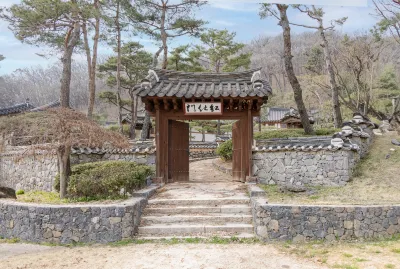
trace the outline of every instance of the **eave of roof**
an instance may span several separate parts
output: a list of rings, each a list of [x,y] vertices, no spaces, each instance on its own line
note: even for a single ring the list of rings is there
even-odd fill
[[[141,85],[137,86],[136,95],[143,97],[164,97],[193,98],[246,97],[266,97],[272,93],[272,89],[267,81],[261,79],[260,69],[254,69],[241,72],[221,73],[205,73],[183,72],[168,70],[150,70],[149,74]]]

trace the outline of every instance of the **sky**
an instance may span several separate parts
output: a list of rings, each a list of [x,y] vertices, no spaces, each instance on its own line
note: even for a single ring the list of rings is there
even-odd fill
[[[260,36],[275,36],[281,34],[281,29],[274,18],[269,18],[261,20],[258,15],[259,7],[259,3],[263,0],[209,0],[209,4],[201,8],[196,14],[197,17],[209,22],[207,28],[224,29],[236,32],[236,39],[240,42],[247,43]],[[345,24],[337,29],[339,31],[349,33],[361,30],[369,30],[376,22],[376,18],[372,15],[374,11],[371,0],[269,0],[269,2],[316,4],[323,5],[325,13],[325,23],[329,23],[332,20],[344,17],[349,17]],[[53,64],[59,60],[59,54],[46,59],[36,54],[45,54],[51,50],[45,47],[38,47],[22,43],[16,39],[4,21],[0,21],[0,53],[7,58],[0,62],[0,75],[9,74],[18,68],[22,68],[39,65],[46,66]],[[132,40],[141,42],[149,52],[157,51],[158,45],[145,36],[131,36],[127,33],[124,38],[128,41]],[[291,10],[288,14],[290,21],[295,23],[310,24],[315,23],[304,14]],[[168,47],[173,48],[181,44],[196,43],[196,39],[189,37],[181,37],[172,42]],[[99,55],[111,55],[112,51],[107,45],[103,44],[99,48]],[[20,0],[0,0],[0,6],[7,6],[20,3]],[[292,27],[292,32],[299,33],[311,30],[300,27]],[[81,55],[75,55],[74,59],[78,61],[84,61],[85,57],[82,53]]]

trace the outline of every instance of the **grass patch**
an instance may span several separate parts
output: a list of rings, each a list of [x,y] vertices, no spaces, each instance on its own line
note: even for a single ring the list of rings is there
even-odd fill
[[[193,237],[185,238],[181,238],[159,239],[131,239],[123,240],[116,242],[109,243],[108,245],[112,246],[117,247],[135,244],[144,244],[149,243],[173,245],[178,244],[201,244],[199,243],[206,244],[247,244],[262,243],[256,238],[239,238],[234,236],[226,238],[219,237],[215,235],[214,237],[206,238]]]
[[[358,262],[365,262],[369,260],[362,258],[361,258],[355,258],[355,261]]]
[[[334,267],[332,268],[336,268],[351,269],[359,269],[359,267],[354,265],[342,264],[336,264],[332,266]]]
[[[399,254],[400,254],[400,248],[395,248],[397,249],[392,249],[392,252]]]
[[[114,202],[125,199],[127,198],[123,196],[101,197],[90,197],[70,198],[60,199],[59,194],[55,192],[37,191],[30,191],[23,194],[17,195],[17,200],[21,202],[31,203],[48,204],[69,204],[78,203],[99,202],[103,203]]]
[[[0,243],[9,243],[7,244],[19,243],[21,240],[18,238],[4,238],[0,237]]]
[[[343,253],[343,256],[347,258],[349,258],[353,257],[353,255],[348,253]]]
[[[389,268],[390,269],[395,268],[395,265],[393,264],[385,264],[385,268]]]

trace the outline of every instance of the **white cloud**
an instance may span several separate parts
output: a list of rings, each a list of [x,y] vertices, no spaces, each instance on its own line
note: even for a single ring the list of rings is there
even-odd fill
[[[215,23],[218,24],[226,26],[232,26],[236,25],[236,23],[224,20],[216,20]]]
[[[259,4],[253,3],[244,3],[232,2],[226,1],[228,2],[223,1],[221,2],[213,1],[208,3],[215,8],[228,10],[232,11],[249,12],[257,12],[259,9]]]

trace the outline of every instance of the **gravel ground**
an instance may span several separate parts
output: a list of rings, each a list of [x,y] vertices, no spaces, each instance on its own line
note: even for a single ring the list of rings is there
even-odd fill
[[[50,268],[54,269],[63,268],[71,269],[76,268],[117,269],[121,268],[148,269],[152,268],[173,269],[183,268],[192,269],[198,268],[205,269],[240,269],[280,268],[293,269],[302,268],[306,269],[317,268],[325,268],[320,264],[300,259],[293,255],[283,253],[273,246],[256,244],[247,245],[239,244],[218,245],[204,244],[179,244],[175,245],[157,244],[130,245],[117,247],[105,246],[75,247],[71,248],[63,247],[51,247],[21,244],[0,244],[0,268],[21,268]]]

